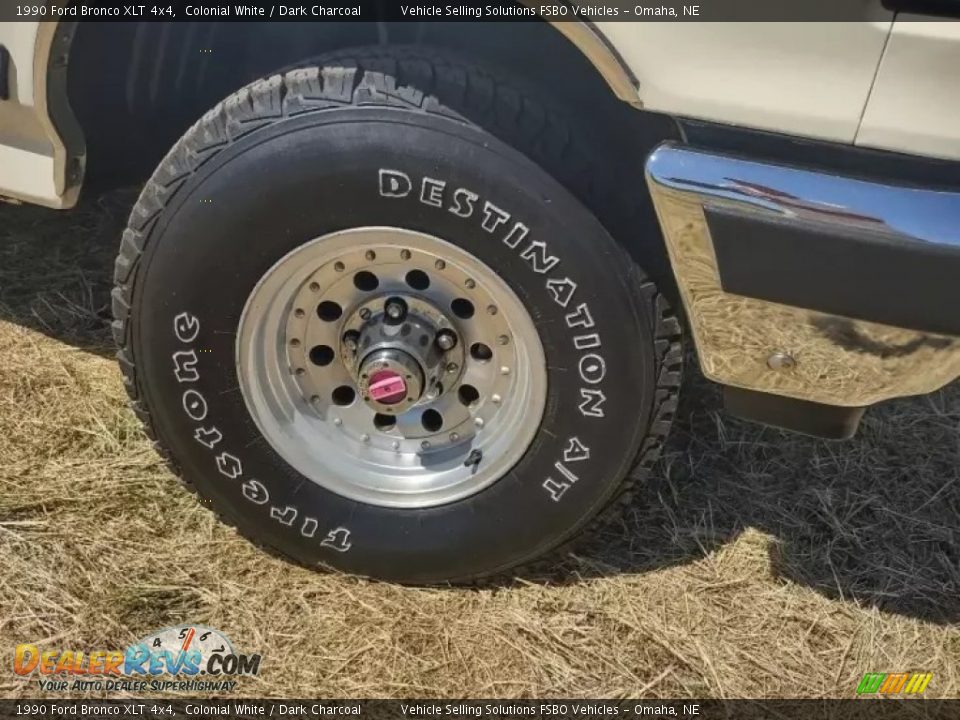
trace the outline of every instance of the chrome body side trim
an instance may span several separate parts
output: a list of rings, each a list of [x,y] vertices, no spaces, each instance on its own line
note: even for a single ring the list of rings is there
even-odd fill
[[[892,247],[909,258],[921,257],[943,276],[943,259],[960,262],[960,194],[899,187],[718,155],[668,144],[660,146],[646,161],[647,179],[705,375],[720,384],[826,404],[857,408],[891,398],[932,392],[960,376],[960,337],[883,323],[862,315],[854,317],[812,308],[820,288],[809,286],[810,306],[802,307],[765,298],[734,293],[725,288],[708,217],[712,215],[734,215],[758,232],[762,241],[776,242],[779,229],[815,228],[819,238],[840,243],[850,242],[853,252],[840,275],[831,267],[831,277],[845,277],[851,285],[841,288],[848,297],[852,287],[865,294],[878,289],[863,282],[857,263],[857,242],[883,250]],[[916,303],[916,299],[896,285],[885,288],[879,303]],[[925,305],[915,307],[922,316]]]

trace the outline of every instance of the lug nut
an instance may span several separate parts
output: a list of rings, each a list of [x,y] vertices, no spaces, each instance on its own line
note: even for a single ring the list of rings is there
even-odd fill
[[[399,324],[404,320],[407,314],[407,305],[401,298],[390,298],[385,302],[384,310],[387,320],[391,324]]]
[[[456,363],[452,363],[447,364],[446,369],[447,372],[452,374],[458,371],[459,367]]]
[[[369,308],[362,308],[359,312],[359,317],[364,321],[368,320],[371,316],[371,312]]]
[[[443,351],[448,351],[454,348],[457,344],[457,337],[455,333],[448,329],[443,329],[438,332],[435,339],[437,346]]]
[[[347,350],[351,352],[356,352],[358,345],[359,334],[354,329],[345,333],[343,337],[343,343]]]

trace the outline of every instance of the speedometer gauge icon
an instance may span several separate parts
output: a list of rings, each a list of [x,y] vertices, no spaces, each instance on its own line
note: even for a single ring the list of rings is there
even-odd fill
[[[235,654],[232,642],[221,631],[202,625],[188,624],[165,628],[142,638],[137,644],[145,647],[152,653],[169,653],[173,656],[186,656],[189,652],[193,658],[200,657],[193,664],[202,668],[206,667],[211,656],[217,654],[224,656]]]

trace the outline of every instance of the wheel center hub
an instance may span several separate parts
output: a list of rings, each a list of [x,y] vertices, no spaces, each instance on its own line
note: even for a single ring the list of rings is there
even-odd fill
[[[422,402],[434,402],[444,391],[444,383],[454,384],[457,378],[456,372],[462,363],[462,349],[458,347],[457,335],[447,319],[431,304],[411,296],[396,294],[382,299],[373,299],[356,311],[356,317],[362,320],[362,325],[345,333],[341,350],[347,369],[354,376],[362,401],[379,414],[397,416]]]
[[[375,372],[370,375],[369,394],[372,400],[380,404],[392,405],[402,401],[406,397],[407,385],[402,375],[392,370],[383,370]]]
[[[380,347],[375,347],[364,356],[357,369],[357,384],[363,401],[378,413],[394,415],[404,412],[418,402],[424,394],[425,386],[425,378],[423,366],[412,354],[406,351],[401,343],[380,343]]]

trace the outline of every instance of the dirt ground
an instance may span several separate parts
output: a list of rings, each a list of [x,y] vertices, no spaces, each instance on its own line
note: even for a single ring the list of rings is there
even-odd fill
[[[696,376],[686,384],[681,412],[657,478],[639,496],[626,517],[547,576],[522,578],[509,585],[479,589],[413,589],[298,569],[266,555],[220,524],[169,474],[127,409],[110,341],[108,298],[113,257],[128,193],[88,200],[72,214],[0,205],[0,656],[0,696],[38,696],[36,682],[15,677],[9,669],[15,644],[33,641],[48,649],[118,649],[160,627],[192,621],[221,629],[242,651],[263,653],[261,675],[241,682],[235,695],[321,697],[496,697],[549,696],[852,697],[863,672],[931,671],[927,696],[960,697],[960,387],[870,410],[856,439],[841,444],[818,441],[738,421],[722,414],[717,389]]]

